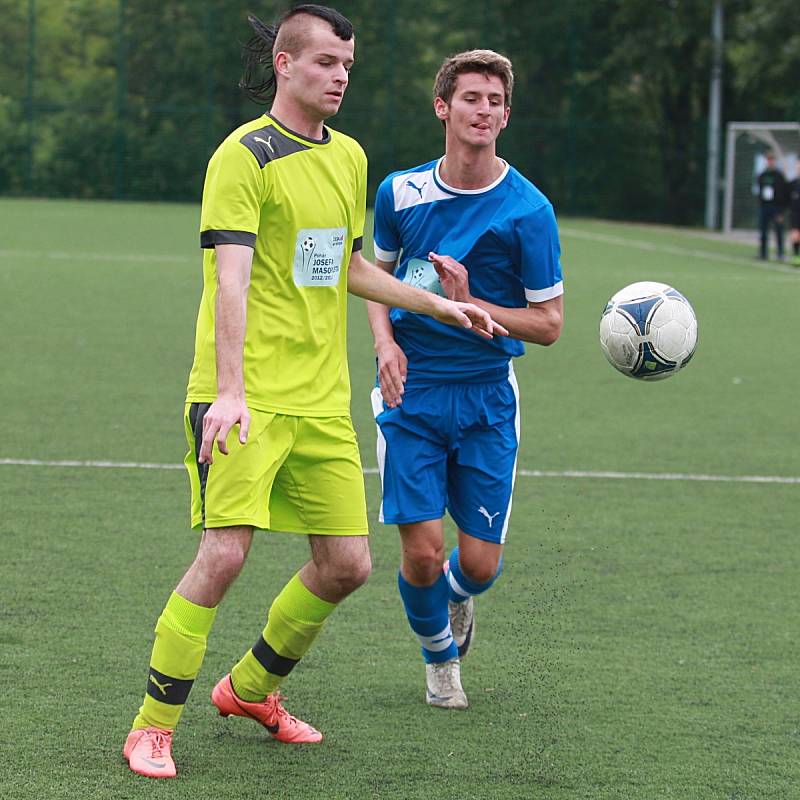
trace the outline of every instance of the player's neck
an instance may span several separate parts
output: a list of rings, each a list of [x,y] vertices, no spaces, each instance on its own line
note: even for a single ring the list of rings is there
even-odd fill
[[[310,139],[321,140],[324,136],[324,120],[317,117],[296,104],[287,102],[276,96],[269,113],[278,122],[292,132]]]
[[[441,178],[447,185],[457,189],[474,190],[489,186],[499,178],[505,168],[505,163],[497,157],[493,148],[474,148],[454,147],[448,144],[445,156],[440,163],[439,172]]]

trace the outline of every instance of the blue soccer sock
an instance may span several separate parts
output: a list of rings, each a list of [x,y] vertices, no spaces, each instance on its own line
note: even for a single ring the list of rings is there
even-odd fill
[[[458,650],[451,633],[447,607],[448,585],[444,574],[440,573],[436,582],[430,587],[418,587],[411,584],[398,572],[398,586],[410,626],[419,639],[422,646],[422,654],[426,663],[442,662],[458,657]]]
[[[486,583],[479,583],[469,578],[461,568],[459,560],[459,548],[455,547],[449,558],[449,568],[447,574],[447,581],[449,585],[449,600],[458,603],[466,601],[471,596],[476,596],[482,594],[490,588],[502,572],[503,566],[503,557],[500,558],[496,574]]]

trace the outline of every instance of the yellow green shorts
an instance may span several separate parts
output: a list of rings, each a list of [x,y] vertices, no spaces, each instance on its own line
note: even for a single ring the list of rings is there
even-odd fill
[[[193,528],[214,528],[249,525],[260,529],[323,535],[367,535],[368,528],[363,474],[356,436],[349,417],[301,417],[251,410],[251,424],[246,445],[240,444],[236,425],[227,438],[228,455],[220,454],[215,442],[212,465],[198,464],[197,457],[202,437],[202,421],[210,403],[190,403],[185,408],[185,427],[189,450],[185,459],[191,486],[191,523]]]

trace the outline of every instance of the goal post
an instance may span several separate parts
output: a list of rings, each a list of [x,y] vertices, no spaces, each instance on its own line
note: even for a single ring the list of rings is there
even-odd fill
[[[800,161],[800,123],[782,122],[730,122],[727,126],[723,227],[724,233],[729,234],[736,230],[752,230],[757,228],[758,201],[757,196],[757,177],[766,166],[766,152],[771,150],[775,153],[778,167],[790,181],[796,175],[797,165]]]

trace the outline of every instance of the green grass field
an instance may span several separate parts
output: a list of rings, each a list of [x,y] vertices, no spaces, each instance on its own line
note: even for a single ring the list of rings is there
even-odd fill
[[[462,674],[472,707],[465,713],[436,711],[423,704],[424,671],[394,588],[398,548],[396,530],[373,523],[374,572],[368,584],[345,603],[286,686],[289,708],[327,733],[323,745],[297,748],[273,743],[254,723],[219,718],[207,698],[215,682],[255,639],[272,597],[307,555],[303,538],[260,533],[243,574],[220,610],[204,664],[175,739],[178,781],[155,782],[132,775],[121,757],[121,746],[144,689],[154,621],[194,552],[196,536],[188,530],[188,485],[181,470],[52,465],[59,461],[177,465],[183,456],[182,406],[201,280],[196,206],[1,200],[4,237],[0,247],[3,436],[0,442],[0,679],[2,687],[0,798],[235,798],[570,799],[792,798],[800,793],[800,714],[798,670],[800,469],[797,408],[800,386],[797,352],[800,271],[778,265],[762,268],[744,246],[707,240],[678,230],[576,220],[561,221],[567,294],[565,333],[552,349],[532,348],[516,366],[523,400],[523,443],[504,576],[479,605],[478,638]],[[692,365],[666,382],[641,385],[614,372],[601,356],[596,333],[600,310],[613,291],[642,278],[672,283],[691,299],[700,320],[700,345]],[[368,397],[375,366],[363,304],[352,298],[349,330],[354,414],[365,467],[375,467],[374,434]],[[366,474],[371,520],[377,519],[379,480]],[[628,477],[633,474],[685,476],[675,481]],[[721,480],[743,476],[784,480]]]

